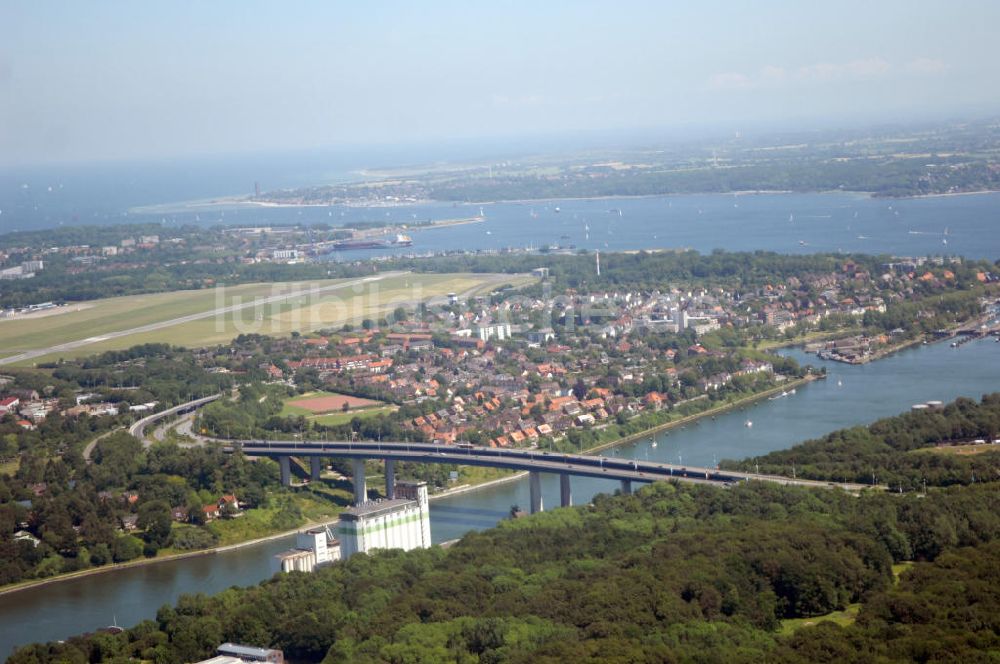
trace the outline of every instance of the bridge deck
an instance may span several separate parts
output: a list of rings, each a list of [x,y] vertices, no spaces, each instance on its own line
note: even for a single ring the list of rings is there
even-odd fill
[[[391,459],[404,461],[497,467],[516,470],[553,473],[646,483],[673,479],[694,482],[722,484],[753,480],[800,486],[842,489],[855,492],[868,487],[864,485],[798,479],[787,477],[645,461],[618,457],[608,457],[527,450],[396,442],[350,442],[328,441],[304,442],[280,441],[240,441],[228,449],[240,448],[249,456],[283,457],[292,456],[321,456],[355,458]]]

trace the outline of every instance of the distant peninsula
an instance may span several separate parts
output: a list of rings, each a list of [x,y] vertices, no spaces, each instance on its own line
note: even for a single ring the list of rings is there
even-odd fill
[[[367,169],[353,182],[275,190],[199,203],[203,205],[267,206],[332,206],[383,207],[431,202],[475,203],[577,198],[628,197],[679,194],[852,191],[879,197],[904,197],[963,194],[1000,190],[1000,123],[982,122],[919,128],[858,132],[832,132],[745,138],[737,134],[728,140],[636,149],[606,150],[555,156],[537,156],[499,161],[401,169]]]

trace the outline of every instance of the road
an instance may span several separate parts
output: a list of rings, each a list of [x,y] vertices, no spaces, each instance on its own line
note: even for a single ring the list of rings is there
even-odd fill
[[[249,456],[324,456],[354,458],[392,459],[425,463],[438,463],[483,466],[647,483],[656,481],[677,480],[690,482],[724,484],[755,480],[794,486],[821,488],[838,488],[855,493],[871,486],[848,483],[836,483],[792,478],[781,476],[652,462],[626,458],[557,453],[526,449],[505,449],[468,446],[463,447],[401,442],[364,443],[332,441],[309,442],[271,441],[241,441],[236,444]]]
[[[82,453],[84,460],[89,463],[93,451],[98,443],[105,438],[114,433],[123,430],[123,427],[119,427],[106,432],[96,437],[86,445]]]
[[[122,330],[62,343],[44,348],[28,350],[12,356],[0,358],[0,365],[12,364],[79,348],[113,339],[159,330],[194,321],[216,316],[220,316],[250,308],[258,307],[293,299],[320,294],[401,275],[407,273],[400,271],[381,274],[318,287],[281,294],[255,300],[250,302],[220,307],[207,311]]]
[[[197,399],[172,407],[145,417],[137,421],[130,426],[128,430],[129,433],[139,439],[146,445],[145,431],[148,426],[162,419],[170,417],[176,414],[192,411],[203,405],[221,398],[222,394],[216,394],[210,396]]]

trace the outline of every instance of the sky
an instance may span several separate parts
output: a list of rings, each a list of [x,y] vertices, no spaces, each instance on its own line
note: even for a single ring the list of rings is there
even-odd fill
[[[1000,115],[1000,60],[995,51],[1000,2],[993,0],[886,0],[806,2],[790,0],[667,2],[561,0],[489,2],[403,2],[105,1],[4,0],[0,5],[0,165],[160,158],[403,143],[643,131],[680,135],[700,131],[744,131],[754,128],[803,128]]]

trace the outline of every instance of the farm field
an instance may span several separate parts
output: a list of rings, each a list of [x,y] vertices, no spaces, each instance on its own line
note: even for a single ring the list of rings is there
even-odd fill
[[[201,291],[187,291],[115,298],[71,305],[68,312],[43,318],[0,321],[0,347],[5,355],[94,337],[93,342],[76,348],[61,350],[17,363],[28,364],[62,358],[68,359],[145,343],[165,343],[193,347],[225,343],[242,333],[281,335],[295,331],[306,332],[384,316],[400,305],[411,305],[453,292],[473,294],[488,291],[502,283],[524,283],[527,279],[509,275],[473,274],[409,274],[403,273],[364,283],[356,280],[254,284]],[[304,288],[333,287],[325,292],[308,294],[241,310],[227,312],[109,339],[99,339],[104,335],[249,302],[257,298],[291,294]]]

